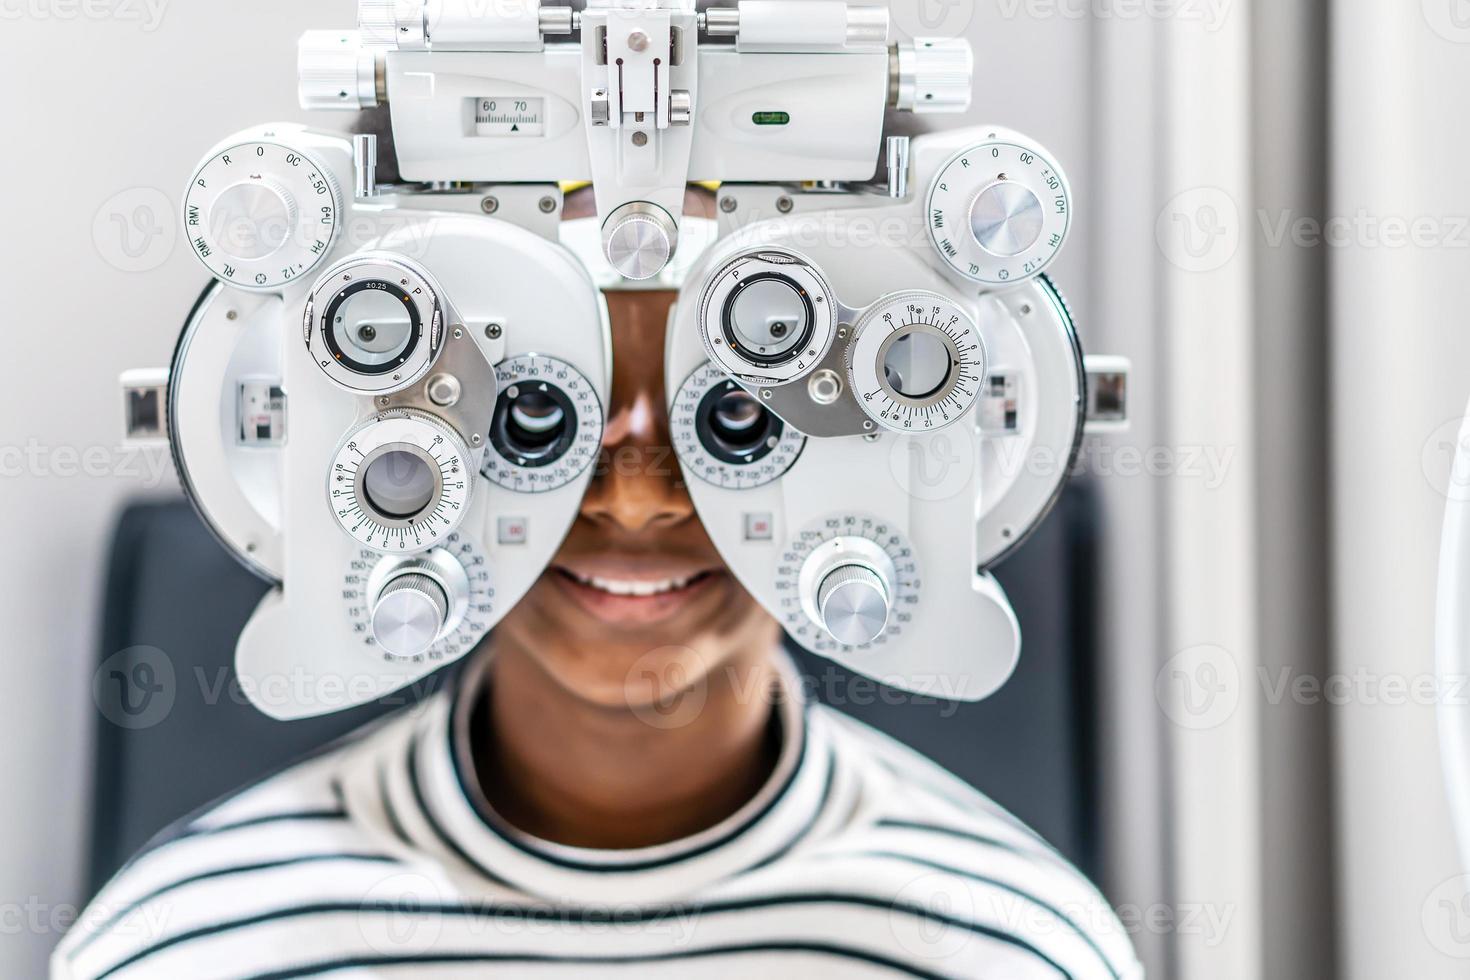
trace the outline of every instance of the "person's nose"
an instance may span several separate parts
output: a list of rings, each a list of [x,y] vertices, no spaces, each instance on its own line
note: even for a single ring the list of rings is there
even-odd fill
[[[691,518],[695,512],[671,445],[660,392],[642,390],[630,401],[616,405],[605,430],[603,452],[598,471],[583,502],[582,515],[596,522],[613,525],[621,530],[634,533],[677,525]]]

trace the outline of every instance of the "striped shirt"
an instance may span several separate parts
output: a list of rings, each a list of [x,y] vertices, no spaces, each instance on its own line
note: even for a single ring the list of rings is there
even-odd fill
[[[1126,933],[1101,895],[1047,844],[996,805],[920,755],[834,710],[779,697],[781,747],[774,773],[756,797],[725,821],[693,837],[652,848],[604,851],[563,846],[531,838],[498,819],[480,793],[468,752],[469,715],[485,702],[482,688],[466,684],[382,722],[197,816],[156,840],[109,883],[53,954],[54,980],[337,978],[586,977],[980,977],[998,980],[1117,980],[1142,976]]]

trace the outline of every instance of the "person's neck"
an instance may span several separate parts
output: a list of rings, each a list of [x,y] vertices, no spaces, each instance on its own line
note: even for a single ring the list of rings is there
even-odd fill
[[[536,837],[570,846],[613,850],[650,846],[686,837],[719,823],[751,799],[772,773],[778,750],[770,736],[776,668],[769,648],[738,657],[710,674],[702,690],[684,694],[688,700],[665,715],[593,703],[562,686],[528,652],[509,647],[495,649],[490,671],[488,711],[476,712],[483,721],[472,735],[472,749],[483,790],[495,811],[512,825]]]

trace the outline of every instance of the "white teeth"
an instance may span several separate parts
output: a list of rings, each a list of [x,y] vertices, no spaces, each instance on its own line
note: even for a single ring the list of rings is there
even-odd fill
[[[693,578],[636,581],[614,580],[597,577],[575,576],[580,583],[619,596],[647,597],[678,590],[686,587]]]

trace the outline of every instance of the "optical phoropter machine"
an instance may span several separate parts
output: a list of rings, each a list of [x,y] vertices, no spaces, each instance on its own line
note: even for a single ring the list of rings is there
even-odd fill
[[[986,696],[1010,675],[1021,646],[1014,613],[990,571],[1042,520],[1065,483],[1085,427],[1124,423],[1127,362],[1084,357],[1063,296],[1045,274],[1075,225],[1073,194],[1057,159],[1037,142],[999,125],[953,129],[911,138],[884,133],[886,110],[948,114],[969,108],[973,58],[963,39],[892,40],[887,8],[835,0],[751,0],[697,10],[692,0],[590,2],[584,9],[516,0],[360,0],[356,31],[310,31],[299,40],[300,104],[309,109],[387,112],[396,177],[379,181],[380,138],[273,123],[232,135],[205,154],[182,199],[187,241],[213,280],[188,318],[168,370],[125,375],[132,436],[168,438],[185,492],[225,547],[273,586],[240,637],[236,660],[243,687],[268,714],[288,719],[342,709],[386,694],[469,652],[544,572],[576,515],[601,449],[613,350],[603,290],[676,289],[665,364],[674,448],[701,519],[733,572],[801,645],[896,686],[966,700]],[[564,221],[565,187],[590,181],[596,217]],[[714,186],[715,219],[684,214],[692,182]]]

